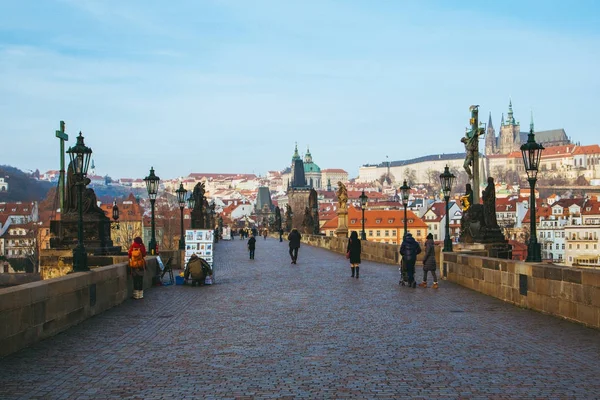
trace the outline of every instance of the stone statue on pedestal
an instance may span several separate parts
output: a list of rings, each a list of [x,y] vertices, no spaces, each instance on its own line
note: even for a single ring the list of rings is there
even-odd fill
[[[205,227],[204,204],[205,206],[205,186],[203,182],[198,182],[195,186],[193,190],[192,195],[194,199],[194,207],[191,213],[191,229],[204,229]]]
[[[51,249],[71,249],[76,246],[78,239],[79,216],[78,197],[81,189],[82,205],[83,240],[86,250],[90,253],[102,255],[109,254],[116,254],[120,252],[120,247],[114,246],[110,234],[110,219],[97,204],[97,198],[93,189],[86,187],[90,182],[89,178],[74,174],[73,164],[69,163],[67,173],[66,192],[65,201],[60,220],[51,221],[50,226],[51,235],[50,242]]]
[[[336,193],[338,201],[338,208],[337,212],[338,216],[338,226],[336,230],[336,236],[341,237],[348,237],[348,212],[347,207],[348,197],[347,190],[345,186],[342,182],[338,182],[338,189]]]
[[[291,232],[293,219],[293,213],[290,205],[288,204],[286,204],[286,211],[285,215],[286,219],[285,224],[285,229],[287,232]]]

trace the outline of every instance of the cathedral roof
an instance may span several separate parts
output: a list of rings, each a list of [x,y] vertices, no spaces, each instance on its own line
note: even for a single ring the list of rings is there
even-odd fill
[[[571,143],[570,142],[569,138],[568,138],[564,129],[556,129],[552,130],[541,131],[535,132],[535,136],[536,142],[540,143],[544,146],[546,143],[559,142],[563,142],[563,144]],[[521,131],[520,134],[520,139],[522,144],[527,143],[527,136],[529,132]]]

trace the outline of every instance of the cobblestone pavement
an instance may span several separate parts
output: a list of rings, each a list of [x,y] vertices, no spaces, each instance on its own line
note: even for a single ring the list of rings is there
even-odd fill
[[[216,245],[215,285],[208,287],[171,286],[148,289],[142,301],[129,301],[41,343],[0,360],[0,399],[62,399],[257,398],[358,398],[379,399],[402,398],[598,398],[600,394],[600,332],[539,313],[521,309],[442,280],[439,290],[399,287],[397,267],[364,261],[359,280],[350,278],[350,269],[342,255],[303,245],[297,265],[290,265],[286,242],[258,239],[255,260],[248,260],[244,241],[221,242]]]

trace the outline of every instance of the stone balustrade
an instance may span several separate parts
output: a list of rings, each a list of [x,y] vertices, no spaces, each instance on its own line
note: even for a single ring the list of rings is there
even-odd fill
[[[441,253],[441,274],[443,278],[471,289],[523,307],[560,317],[596,328],[600,328],[600,270],[575,268],[548,264],[527,263],[520,261],[497,259],[462,253]]]
[[[132,295],[132,280],[128,272],[127,262],[122,263],[94,268],[89,272],[79,272],[52,279],[39,281],[6,288],[0,289],[0,357],[4,356],[62,331],[110,308],[120,304]],[[156,257],[147,257],[148,266],[144,279],[144,288],[150,287],[157,268]]]

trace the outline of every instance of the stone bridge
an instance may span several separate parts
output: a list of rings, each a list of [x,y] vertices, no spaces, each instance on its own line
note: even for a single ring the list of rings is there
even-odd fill
[[[448,281],[441,281],[439,290],[399,287],[397,266],[364,260],[359,279],[352,279],[346,259],[338,253],[303,244],[297,265],[290,265],[286,243],[270,238],[257,241],[256,260],[248,260],[244,240],[216,243],[215,275],[217,284],[209,287],[171,286],[148,289],[142,301],[127,300],[60,333],[0,359],[0,398],[5,399],[116,399],[203,398],[228,399],[273,398],[356,398],[381,399],[404,398],[598,398],[600,390],[600,331],[553,316],[523,309]]]

